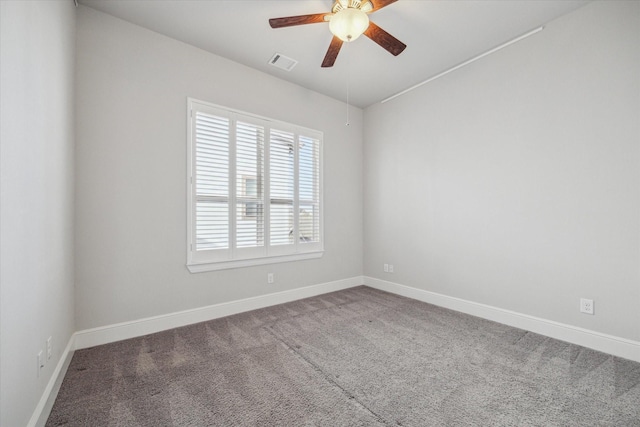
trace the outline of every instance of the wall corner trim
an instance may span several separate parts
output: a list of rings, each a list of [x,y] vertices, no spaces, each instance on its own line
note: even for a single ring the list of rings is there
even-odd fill
[[[522,329],[567,342],[638,362],[640,362],[640,342],[635,341],[561,323],[471,301],[436,293],[412,287],[367,276],[364,276],[364,285],[374,288],[421,301]]]

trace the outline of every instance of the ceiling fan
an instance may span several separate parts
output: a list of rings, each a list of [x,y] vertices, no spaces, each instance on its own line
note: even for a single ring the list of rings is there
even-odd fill
[[[342,46],[343,42],[351,42],[363,34],[395,56],[399,55],[406,47],[406,45],[369,20],[368,15],[398,0],[335,0],[331,12],[269,19],[270,27],[277,28],[325,22],[329,22],[330,29],[334,36],[322,63],[322,67],[332,67]]]

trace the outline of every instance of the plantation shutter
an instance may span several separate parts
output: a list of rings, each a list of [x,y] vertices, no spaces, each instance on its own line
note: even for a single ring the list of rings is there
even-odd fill
[[[294,158],[294,133],[272,129],[270,137],[270,245],[285,245],[294,243]]]
[[[320,241],[320,183],[319,179],[320,163],[320,140],[305,136],[300,136],[299,151],[299,184],[298,189],[299,211],[299,239],[300,243],[316,243]]]
[[[236,246],[239,248],[264,246],[264,195],[263,188],[264,164],[263,160],[264,150],[264,127],[253,124],[238,121],[236,127]]]
[[[197,250],[229,249],[229,166],[230,122],[227,118],[210,115],[198,112],[195,119],[196,133],[195,162],[196,166],[195,181],[196,213],[195,244]]]
[[[189,166],[188,245],[187,266],[191,272],[205,271],[320,257],[323,251],[322,232],[322,133],[281,122],[258,117],[195,100],[189,100]]]

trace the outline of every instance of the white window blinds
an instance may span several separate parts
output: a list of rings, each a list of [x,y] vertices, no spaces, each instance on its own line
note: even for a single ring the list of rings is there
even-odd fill
[[[237,248],[250,247],[264,247],[264,219],[263,212],[264,208],[263,185],[264,168],[263,164],[264,146],[264,128],[250,123],[236,122],[236,242]]]
[[[272,130],[270,134],[270,239],[272,245],[294,244],[294,169],[295,165],[294,158],[294,148],[295,134],[279,130]]]
[[[321,177],[322,133],[281,122],[259,117],[190,99],[189,104],[189,178],[188,266],[192,272],[309,258],[321,255],[323,247],[322,236],[322,200]]]
[[[319,173],[320,167],[320,140],[305,136],[301,136],[299,143],[299,186],[298,190],[299,210],[298,231],[299,241],[305,243],[315,243],[320,242],[320,177]]]
[[[203,250],[221,248],[229,248],[229,226],[228,222],[229,202],[229,119],[200,113],[196,113],[196,141],[195,160],[197,173],[196,178],[196,250]]]

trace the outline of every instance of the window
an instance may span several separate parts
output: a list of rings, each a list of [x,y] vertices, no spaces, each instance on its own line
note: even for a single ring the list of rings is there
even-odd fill
[[[257,192],[257,177],[253,176],[254,177],[243,177],[243,196],[250,198],[256,198],[258,193]],[[243,212],[243,217],[246,219],[253,218],[257,218],[258,214],[258,203],[250,201],[246,203],[245,208]]]
[[[205,271],[311,258],[321,256],[323,250],[321,188],[322,136],[320,132],[190,99],[188,103],[189,130],[188,207],[188,267],[191,272]]]

